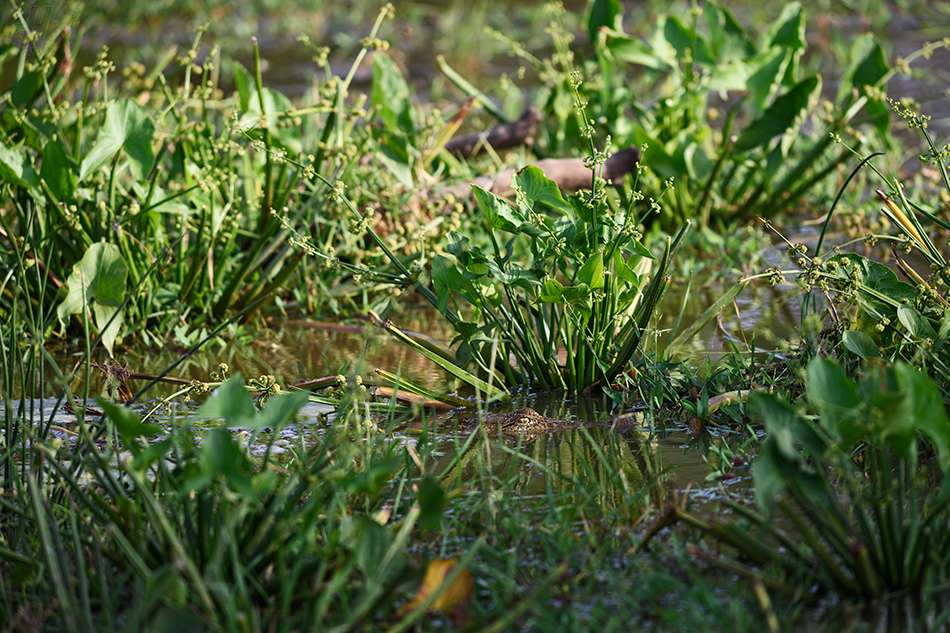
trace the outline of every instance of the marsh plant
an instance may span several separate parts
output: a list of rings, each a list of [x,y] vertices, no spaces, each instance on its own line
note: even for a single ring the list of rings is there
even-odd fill
[[[850,135],[857,128],[881,136],[887,133],[888,119],[883,87],[891,73],[880,45],[869,34],[854,38],[845,55],[848,61],[833,102],[822,100],[822,74],[810,70],[806,62],[805,11],[799,3],[790,3],[756,36],[748,32],[727,7],[713,2],[695,3],[686,11],[660,13],[645,39],[623,31],[624,6],[615,0],[595,0],[587,15],[587,34],[594,56],[576,65],[588,77],[595,78],[580,89],[597,133],[611,136],[618,147],[647,145],[642,158],[652,169],[640,182],[649,196],[663,190],[668,179],[675,178],[678,185],[658,218],[669,231],[691,218],[700,225],[782,214],[810,195],[851,155],[844,149],[834,155],[831,134]],[[576,124],[567,117],[575,99],[571,83],[576,48],[559,20],[564,11],[555,5],[552,27],[556,54],[544,61],[522,54],[545,78],[544,108],[552,120],[567,122],[548,131],[547,142],[552,152],[574,143],[585,134],[586,123]]]
[[[656,260],[642,244],[639,229],[646,215],[659,212],[659,203],[633,191],[620,204],[608,194],[606,182],[599,178],[599,170],[608,156],[595,148],[594,129],[587,117],[580,94],[576,92],[578,117],[585,126],[588,160],[592,175],[590,189],[564,198],[557,186],[536,167],[527,167],[511,177],[516,199],[512,203],[474,185],[474,194],[481,216],[488,228],[484,246],[461,234],[454,235],[445,250],[449,255],[437,255],[432,262],[432,280],[440,313],[447,315],[450,306],[472,317],[454,321],[458,363],[471,362],[488,373],[498,367],[508,384],[536,384],[544,389],[581,390],[597,386],[608,389],[638,350],[668,281],[667,269],[688,225],[667,241],[663,254]],[[581,83],[578,75],[574,77],[575,90]]]
[[[934,140],[927,126],[927,118],[897,102],[890,102],[893,110],[920,134],[925,144],[919,158],[938,174],[936,181],[927,187],[918,179],[918,187],[911,188],[898,179],[888,179],[872,165],[878,154],[864,155],[855,170],[872,169],[887,189],[876,189],[875,199],[894,234],[868,233],[852,242],[834,246],[830,251],[824,249],[824,237],[843,194],[843,188],[828,213],[813,255],[805,245],[788,243],[790,257],[798,269],[771,268],[764,274],[771,284],[781,283],[787,275],[794,275],[797,283],[806,293],[802,316],[811,313],[822,319],[830,318],[840,336],[840,354],[855,368],[863,361],[907,361],[932,376],[941,390],[945,401],[950,401],[950,365],[947,353],[947,342],[950,337],[950,298],[947,293],[950,266],[934,235],[950,228],[945,218],[950,189],[950,178],[947,174],[947,146],[940,147]],[[848,250],[860,243],[889,245],[893,264],[889,266]]]
[[[11,292],[28,290],[44,313],[55,309],[63,323],[89,327],[110,352],[124,334],[135,333],[154,345],[239,315],[246,320],[276,296],[314,310],[335,309],[347,301],[347,292],[332,292],[345,280],[375,264],[366,258],[362,232],[349,230],[347,211],[333,204],[330,182],[350,183],[360,152],[372,151],[374,140],[362,123],[370,116],[365,97],[347,98],[356,68],[371,49],[385,48],[377,34],[390,10],[381,12],[350,71],[344,78],[331,74],[326,49],[313,46],[315,63],[326,72],[310,105],[295,106],[286,95],[265,86],[257,42],[253,41],[253,68],[233,63],[233,95],[223,94],[218,51],[202,44],[202,30],[184,54],[171,47],[151,68],[132,62],[119,74],[105,47],[81,76],[76,64],[81,31],[72,12],[44,33],[33,31],[19,10],[16,33],[31,41],[31,46],[0,45],[0,63],[11,72],[0,100],[0,196],[5,210],[0,219],[1,270],[7,291],[0,296],[0,306],[9,311]],[[308,260],[289,238],[307,234],[317,246]],[[371,110],[383,116],[407,100],[374,104]],[[415,242],[394,236],[396,252]],[[396,181],[378,182],[381,192]]]
[[[950,520],[950,425],[938,390],[928,377],[906,362],[870,366],[863,379],[850,379],[840,365],[826,358],[815,358],[807,365],[806,405],[793,406],[780,396],[757,391],[748,398],[752,418],[763,422],[768,435],[752,465],[757,510],[732,504],[739,518],[704,521],[680,508],[672,508],[670,516],[695,527],[738,550],[746,560],[769,571],[773,587],[794,593],[796,587],[824,590],[851,597],[872,598],[904,595],[943,588],[950,574],[948,543]],[[729,568],[761,580],[761,576],[748,567],[730,564]]]

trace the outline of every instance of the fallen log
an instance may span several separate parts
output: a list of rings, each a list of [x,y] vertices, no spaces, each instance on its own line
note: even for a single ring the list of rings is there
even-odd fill
[[[592,178],[591,171],[580,158],[568,158],[564,159],[544,159],[533,163],[542,170],[546,176],[555,182],[562,191],[574,191],[590,187]],[[469,195],[473,184],[502,197],[510,196],[513,192],[511,188],[511,177],[517,170],[512,167],[496,174],[477,177],[470,183],[461,183],[441,188],[438,193],[443,197],[450,195],[460,199]],[[636,170],[640,157],[640,152],[635,146],[614,153],[604,164],[601,176],[610,184],[619,185],[624,175]]]

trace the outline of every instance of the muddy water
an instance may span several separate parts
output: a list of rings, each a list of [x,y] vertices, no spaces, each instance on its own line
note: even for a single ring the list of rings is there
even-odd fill
[[[719,482],[707,479],[712,471],[680,411],[657,412],[617,409],[609,399],[542,395],[524,391],[516,393],[512,403],[491,410],[504,413],[528,405],[547,417],[561,419],[578,426],[603,424],[619,413],[640,413],[643,424],[618,435],[605,428],[563,431],[526,439],[522,446],[514,442],[498,442],[489,459],[498,477],[519,473],[518,491],[529,497],[553,485],[564,491],[575,485],[583,486],[585,473],[597,473],[603,503],[608,504],[637,489],[655,473],[666,472],[665,486],[683,490],[689,485],[696,500],[704,504],[720,497]],[[170,374],[183,379],[207,381],[222,362],[228,365],[230,374],[240,373],[247,379],[270,373],[284,386],[323,376],[358,374],[371,381],[374,368],[380,367],[424,385],[455,389],[446,372],[371,324],[344,326],[302,320],[276,322],[250,339],[208,344],[208,348],[180,363]],[[476,470],[474,449],[459,455],[469,435],[460,429],[471,424],[472,418],[458,414],[429,421],[433,426],[425,436],[437,461],[430,468],[448,483],[468,481]],[[314,404],[303,412],[304,419],[284,430],[275,441],[275,452],[281,452],[324,432],[319,416],[330,410]],[[159,373],[181,358],[182,349],[146,350],[131,348],[119,356],[132,372]],[[403,328],[424,331],[443,344],[449,344],[453,334],[432,309],[419,306],[395,320]],[[728,341],[730,330],[752,334],[755,324],[762,322],[761,311],[752,308],[754,299],[742,299],[744,321],[736,327],[728,316],[709,338],[699,342],[695,358],[705,357],[717,335]],[[180,385],[158,385],[147,394],[136,408],[143,414],[175,391]],[[159,417],[165,424],[185,416],[195,405],[176,400],[159,408]],[[67,442],[76,418],[59,410],[53,418],[54,434]],[[421,440],[422,423],[418,421],[394,432],[393,442],[413,444]],[[94,377],[90,389],[91,396],[109,396],[109,387],[102,377]],[[42,418],[49,423],[59,389],[49,389]],[[730,481],[730,490],[749,490],[748,472]],[[68,367],[73,363],[68,356],[59,356],[59,367]],[[141,379],[130,381],[133,392],[145,384]],[[84,385],[78,380],[73,385],[74,392],[82,392]],[[715,434],[704,437],[706,441],[722,442]]]

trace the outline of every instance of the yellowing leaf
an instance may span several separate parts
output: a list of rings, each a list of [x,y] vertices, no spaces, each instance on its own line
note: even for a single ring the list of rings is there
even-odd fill
[[[462,569],[452,582],[442,590],[444,585],[458,563],[458,559],[454,557],[445,559],[436,559],[428,563],[423,580],[415,597],[400,609],[400,614],[405,614],[417,608],[442,589],[440,593],[429,606],[429,610],[448,610],[469,599],[473,590],[473,581],[469,569]]]

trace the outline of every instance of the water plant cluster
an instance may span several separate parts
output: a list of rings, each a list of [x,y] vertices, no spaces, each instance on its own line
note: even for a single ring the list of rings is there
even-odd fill
[[[751,27],[720,3],[693,3],[671,10],[594,0],[575,12],[554,3],[524,19],[548,24],[545,40],[492,24],[486,35],[523,66],[489,86],[439,57],[440,79],[420,88],[390,40],[413,11],[385,4],[370,24],[352,24],[345,67],[334,50],[304,33],[298,41],[314,71],[308,93],[291,97],[268,83],[268,61],[254,37],[243,64],[219,49],[215,27],[201,27],[188,46],[167,48],[143,63],[101,49],[89,56],[87,28],[118,8],[71,9],[38,24],[32,7],[11,6],[0,40],[0,336],[3,432],[0,442],[0,624],[6,630],[476,630],[629,628],[631,621],[656,630],[742,630],[808,621],[814,604],[831,597],[844,612],[873,598],[940,629],[950,572],[950,421],[950,303],[948,150],[914,101],[889,93],[891,79],[950,47],[947,39],[890,62],[887,43],[868,33],[830,43],[837,69],[813,52],[812,18],[853,19],[793,3]],[[180,346],[183,357],[290,316],[346,321],[368,316],[396,344],[434,363],[453,377],[447,384],[417,384],[392,367],[367,377],[356,363],[292,387],[269,376],[233,377],[223,363],[206,381],[172,379],[173,364],[134,394],[120,360],[129,348]],[[751,340],[720,364],[686,362],[677,353],[745,291],[778,284],[797,288],[802,336],[766,359]],[[687,432],[710,465],[708,480],[748,482],[747,500],[720,489],[721,507],[697,509],[656,448],[671,431]],[[569,406],[588,408],[589,423],[507,440],[484,410],[529,390],[563,396],[546,418],[569,418]],[[515,122],[521,109],[538,126],[506,153],[480,139],[460,153],[452,140],[470,129]],[[399,315],[423,303],[442,321],[447,341],[400,330]],[[683,319],[695,272],[716,268],[717,292],[692,319]],[[912,174],[895,172],[905,127],[918,136],[923,168]],[[803,213],[820,217],[816,243],[786,237]],[[788,263],[756,264],[771,233],[787,245]],[[672,326],[659,325],[673,287],[681,288]],[[111,377],[110,397],[92,398],[96,370]],[[440,407],[467,411],[454,429],[432,412]],[[78,349],[79,363],[63,368],[52,349]],[[608,161],[624,152],[637,163],[617,174]],[[576,186],[558,173],[565,163],[581,171]],[[152,395],[162,379],[179,383],[171,395]],[[146,10],[123,19],[155,20]]]

